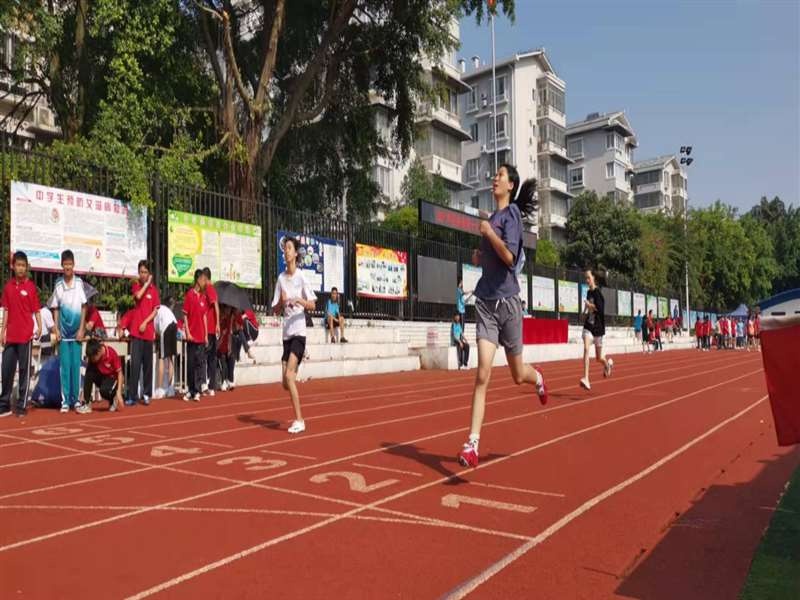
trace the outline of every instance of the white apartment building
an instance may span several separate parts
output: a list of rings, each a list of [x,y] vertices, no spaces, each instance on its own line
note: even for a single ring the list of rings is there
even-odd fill
[[[472,89],[461,98],[462,124],[470,133],[470,140],[463,144],[464,184],[470,188],[462,193],[454,207],[463,210],[494,210],[494,203],[491,191],[491,180],[495,172],[495,149],[497,149],[497,164],[510,163],[516,165],[522,180],[535,176],[538,180],[539,214],[533,218],[533,228],[542,238],[565,241],[565,229],[571,195],[567,188],[567,167],[572,161],[567,157],[565,134],[565,82],[558,77],[543,49],[520,53],[496,63],[495,94],[492,93],[492,65],[482,64],[478,57],[473,57],[471,68],[462,78]],[[494,113],[495,105],[497,114],[497,131],[495,136]]]
[[[461,79],[461,70],[457,64],[455,50],[435,61],[425,58],[422,62],[428,84],[442,96],[433,102],[420,100],[417,109],[414,146],[407,161],[400,161],[388,158],[379,158],[373,169],[373,177],[380,187],[381,200],[378,204],[377,217],[382,220],[387,212],[402,205],[410,199],[402,198],[401,187],[410,166],[415,158],[419,158],[429,173],[440,178],[453,198],[464,188],[462,172],[462,142],[469,139],[469,133],[462,128],[459,116],[459,96],[470,89]],[[392,144],[394,109],[392,105],[377,95],[372,98],[377,130],[388,147]],[[450,34],[454,42],[460,41],[460,23],[454,18],[450,24]]]
[[[36,89],[33,84],[18,84],[10,80],[4,69],[12,68],[12,63],[20,45],[26,42],[23,34],[0,30],[0,65],[5,68],[0,71],[0,121],[6,122],[3,131],[10,141],[27,147],[34,141],[51,139],[59,135],[60,131],[55,122],[55,116],[44,97],[32,100],[24,100],[25,96]],[[8,117],[14,111],[13,115]]]
[[[634,163],[633,183],[634,189],[634,204],[637,209],[643,212],[662,212],[670,214],[682,214],[685,209],[688,191],[688,180],[686,170],[681,167],[678,158],[674,155],[666,155]]]
[[[630,203],[633,201],[631,182],[633,175],[633,153],[638,144],[635,133],[623,111],[602,114],[592,112],[583,120],[567,126],[567,156],[575,162],[569,168],[569,191],[576,195],[586,190],[592,190],[602,197],[609,196],[618,201]]]

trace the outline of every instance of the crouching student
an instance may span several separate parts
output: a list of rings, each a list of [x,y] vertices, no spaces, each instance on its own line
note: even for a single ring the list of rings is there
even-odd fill
[[[84,378],[84,398],[88,405],[93,392],[93,386],[97,386],[101,398],[109,402],[109,411],[114,412],[122,409],[123,403],[122,391],[124,387],[124,378],[121,359],[115,350],[98,339],[90,339],[87,345],[86,355],[88,364]]]

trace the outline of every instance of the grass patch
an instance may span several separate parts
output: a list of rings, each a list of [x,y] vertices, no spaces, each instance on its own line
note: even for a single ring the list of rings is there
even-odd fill
[[[740,595],[740,600],[800,600],[800,468],[794,474],[784,494],[754,557],[747,579]]]

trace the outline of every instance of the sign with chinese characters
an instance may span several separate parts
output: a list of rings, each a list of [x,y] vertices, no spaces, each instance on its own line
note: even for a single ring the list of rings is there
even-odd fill
[[[192,284],[194,272],[197,268],[208,267],[212,273],[212,280],[217,281],[222,280],[232,282],[242,287],[262,289],[262,242],[260,226],[209,217],[177,211],[168,210],[168,282]]]
[[[344,242],[327,238],[278,230],[277,235],[277,257],[278,273],[282,272],[286,269],[286,265],[283,251],[285,238],[292,237],[297,240],[300,246],[298,250],[297,265],[305,280],[315,292],[330,293],[335,286],[340,293],[345,294],[345,261]]]
[[[441,206],[420,199],[419,204],[419,215],[421,221],[464,232],[479,236],[480,234],[479,230],[481,219],[466,213]],[[537,235],[529,231],[523,231],[522,235],[524,248],[531,249],[535,249],[537,245]]]
[[[56,188],[25,182],[12,181],[10,185],[10,230],[11,252],[22,251],[26,253],[32,269],[54,271],[61,271],[60,256],[62,251],[68,249],[75,254],[75,272],[109,276],[136,276],[138,262],[147,258],[147,208],[134,207],[128,202],[81,192]]]
[[[407,264],[408,256],[406,252],[360,244],[356,244],[356,264],[357,296],[388,299],[405,299],[408,295]]]

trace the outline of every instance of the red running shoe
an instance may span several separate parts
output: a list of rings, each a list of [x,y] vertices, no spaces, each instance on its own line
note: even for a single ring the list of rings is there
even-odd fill
[[[462,467],[468,468],[477,466],[479,461],[478,451],[472,443],[466,442],[457,457],[459,462]]]

